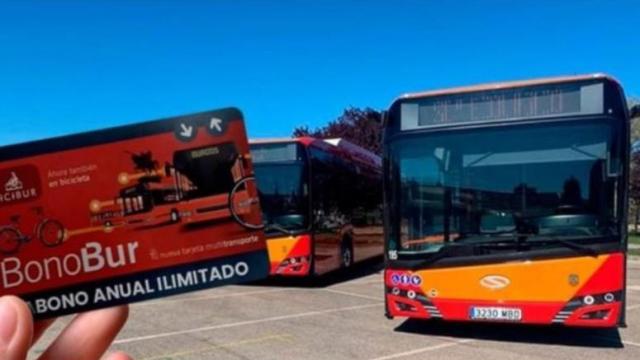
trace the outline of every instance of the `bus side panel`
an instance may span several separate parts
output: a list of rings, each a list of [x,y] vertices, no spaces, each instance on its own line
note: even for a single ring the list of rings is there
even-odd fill
[[[341,247],[341,237],[337,232],[329,231],[319,232],[314,234],[314,251],[313,258],[315,275],[321,275],[339,269],[341,265],[340,257]]]
[[[341,243],[344,232],[345,220],[351,216],[344,211],[348,206],[344,203],[347,199],[343,196],[344,184],[347,178],[346,174],[339,165],[342,161],[336,154],[314,146],[309,146],[308,152],[311,163],[312,205],[313,229],[313,262],[314,274],[321,275],[336,270],[340,268],[340,261]]]
[[[537,324],[563,324],[569,326],[613,327],[617,325],[623,304],[624,253],[615,253],[589,257],[582,257],[500,264],[412,271],[392,270],[385,271],[388,311],[391,316],[426,318],[442,318],[446,320],[470,321],[475,307],[496,307],[502,309],[520,309],[521,317],[517,322]]]
[[[313,146],[309,146],[308,151],[311,167],[313,232],[314,273],[319,275],[340,269],[342,267],[383,253],[382,204],[381,169],[363,165],[344,152]],[[343,249],[346,256],[347,250],[351,250],[351,261],[343,261]]]
[[[384,239],[382,226],[378,225],[372,225],[374,226],[359,227],[354,226],[353,233],[354,253],[355,261],[357,262],[383,255],[383,243]]]
[[[308,235],[300,235],[296,236],[290,236],[266,239],[270,262],[270,275],[296,276],[306,276],[310,274],[312,257],[311,250],[311,237]]]

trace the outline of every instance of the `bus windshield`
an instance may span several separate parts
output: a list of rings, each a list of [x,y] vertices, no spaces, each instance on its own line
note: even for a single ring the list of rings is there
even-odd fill
[[[392,228],[390,233],[389,249],[391,258],[424,256],[457,247],[493,246],[503,252],[512,252],[544,248],[560,246],[564,238],[585,246],[617,239],[616,189],[622,179],[619,149],[611,144],[616,144],[614,127],[603,119],[598,121],[572,121],[490,127],[451,131],[425,132],[402,135],[389,143],[389,152],[391,184],[390,200],[394,205],[390,212]],[[528,243],[525,247],[508,245],[522,242]],[[456,252],[448,252],[448,256],[456,256]],[[459,253],[469,255],[468,250]],[[498,242],[507,245],[498,247]]]
[[[305,230],[308,226],[308,215],[309,211],[308,196],[308,184],[302,161],[297,163],[275,164],[255,164],[255,170],[264,221],[267,233],[274,229],[283,229],[287,231]]]

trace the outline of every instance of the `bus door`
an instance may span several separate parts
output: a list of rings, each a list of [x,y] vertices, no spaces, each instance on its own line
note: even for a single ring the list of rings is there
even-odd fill
[[[353,211],[351,219],[353,243],[354,245],[354,258],[356,262],[380,255],[383,247],[382,204],[382,188],[381,177],[377,177],[378,173],[365,173],[368,169],[360,168],[358,173],[352,177],[352,186],[348,188],[350,196],[353,198]]]
[[[339,179],[333,155],[322,150],[310,148],[312,179],[313,239],[313,249],[314,267],[316,274],[322,274],[340,268],[341,245],[346,217],[339,205]]]

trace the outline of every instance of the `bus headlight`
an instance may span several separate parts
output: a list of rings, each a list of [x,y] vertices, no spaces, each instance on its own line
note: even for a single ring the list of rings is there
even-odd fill
[[[397,287],[393,287],[391,293],[392,291],[392,294],[397,296],[398,295],[400,294],[400,289]]]
[[[593,296],[589,295],[588,295],[583,298],[584,305],[593,305],[595,302],[595,298]]]
[[[409,290],[407,293],[408,298],[413,299],[415,299],[416,296],[416,292],[412,290]]]
[[[604,296],[604,300],[609,303],[614,301],[615,299],[615,297],[613,293],[606,293]]]

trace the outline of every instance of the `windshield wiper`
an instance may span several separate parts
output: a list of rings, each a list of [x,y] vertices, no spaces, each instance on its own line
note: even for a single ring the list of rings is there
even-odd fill
[[[543,244],[558,244],[585,255],[594,257],[598,256],[598,252],[592,248],[575,242],[585,240],[611,239],[612,235],[571,236],[564,236],[566,237],[540,235],[528,233],[513,233],[508,236],[503,236],[500,238],[486,239],[475,241],[462,241],[449,243],[441,248],[440,250],[423,259],[411,267],[418,268],[427,266],[449,257],[472,255],[473,254],[466,254],[464,248],[471,250],[475,247],[483,248],[496,247],[506,247],[526,248],[527,246]]]
[[[526,244],[558,244],[562,245],[567,248],[571,249],[588,256],[597,257],[599,253],[592,248],[591,248],[582,244],[577,243],[572,240],[596,239],[603,238],[609,238],[606,236],[598,236],[578,237],[574,236],[567,238],[562,238],[555,236],[550,236],[537,239],[526,240]]]
[[[418,263],[412,266],[416,268],[423,267],[432,264],[449,257],[472,255],[471,253],[476,246],[483,246],[498,245],[517,246],[516,238],[512,237],[507,237],[504,239],[482,240],[476,241],[456,241],[447,243],[436,252],[428,254],[430,255],[423,259]],[[468,254],[464,253],[467,248]]]
[[[512,233],[507,237],[497,237],[489,240],[473,241],[466,241],[459,243],[459,245],[478,246],[482,247],[499,246],[509,246],[509,245],[526,247],[527,245],[544,244],[557,244],[576,251],[585,255],[596,257],[598,254],[596,250],[584,245],[574,241],[605,239],[609,238],[609,236],[598,235],[596,236],[573,236],[563,237],[548,235],[550,236],[540,236],[535,234],[525,233]]]
[[[264,230],[266,232],[272,231],[274,230],[287,235],[293,235],[293,232],[285,228],[280,225],[275,223],[270,223],[272,224],[266,224]]]
[[[579,243],[574,242],[576,241],[606,239],[610,237],[599,235],[595,236],[570,236],[562,237],[550,235],[546,236],[542,236],[528,233],[513,233],[508,239],[510,243],[520,246],[524,246],[538,244],[558,244],[588,256],[596,256],[599,254],[594,249]],[[477,242],[469,242],[466,244],[489,245],[504,245],[506,239],[496,239]]]
[[[420,268],[425,267],[438,261],[445,258],[450,257],[454,255],[450,250],[449,252],[445,246],[444,248],[443,248],[439,251],[434,253],[430,256],[425,259],[421,260],[418,264],[412,265],[413,268]]]
[[[510,232],[502,232],[490,234],[482,233],[472,234],[473,236],[455,239],[449,246],[471,246],[475,245],[508,244],[516,244],[518,240],[521,240],[526,237],[530,234],[521,234]],[[482,240],[473,240],[478,238]]]

